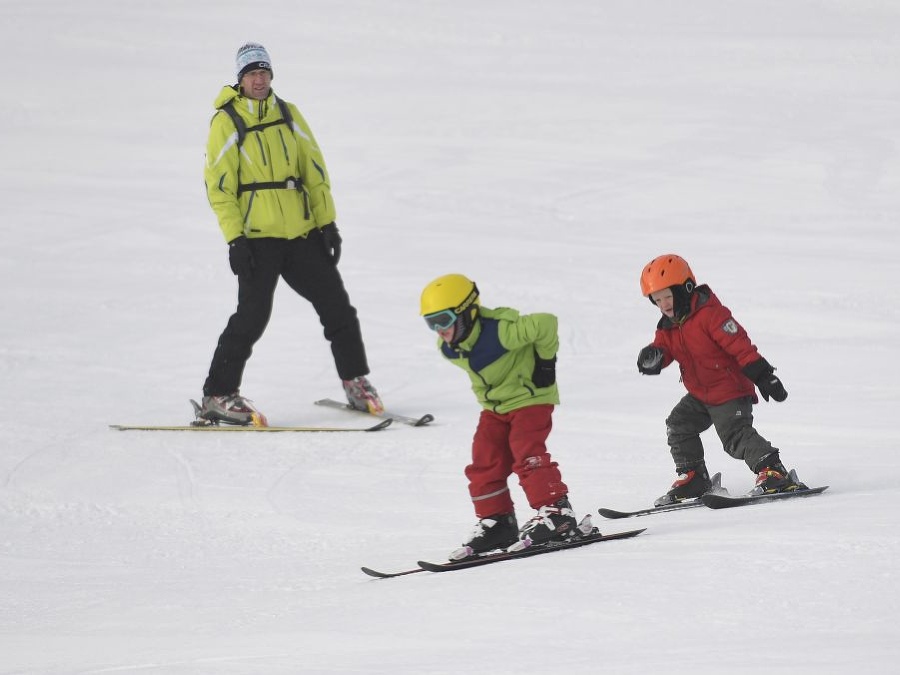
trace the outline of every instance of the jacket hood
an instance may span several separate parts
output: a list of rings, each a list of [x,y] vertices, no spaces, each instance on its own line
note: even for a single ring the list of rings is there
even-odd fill
[[[214,108],[219,109],[231,101],[240,96],[239,90],[233,85],[227,85],[222,87],[214,102]]]
[[[518,319],[520,315],[519,311],[515,309],[502,307],[494,309],[483,308],[483,314],[489,318],[501,319],[500,320],[514,321]]]
[[[520,315],[520,311],[509,308],[502,308],[492,309],[484,307],[479,307],[479,312],[474,324],[473,328],[467,338],[453,347],[460,351],[470,351],[479,338],[481,331],[481,318],[487,318],[511,321],[516,321]]]

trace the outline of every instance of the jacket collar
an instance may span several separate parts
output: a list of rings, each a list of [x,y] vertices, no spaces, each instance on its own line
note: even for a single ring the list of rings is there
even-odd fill
[[[255,119],[262,120],[272,110],[277,109],[274,91],[271,87],[267,98],[261,101],[244,96],[241,94],[239,85],[226,85],[221,90],[214,103],[215,109],[220,109],[224,106],[233,102],[236,109],[245,116],[251,117]]]
[[[465,340],[455,345],[448,345],[450,349],[457,352],[466,353],[472,350],[479,339],[482,327],[482,318],[479,312],[479,314],[473,322],[472,330]]]

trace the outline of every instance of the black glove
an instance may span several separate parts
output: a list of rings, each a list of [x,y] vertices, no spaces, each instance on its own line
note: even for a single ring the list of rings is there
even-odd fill
[[[321,232],[324,245],[326,250],[331,257],[335,265],[338,264],[341,254],[341,249],[342,239],[337,228],[336,223],[332,222],[322,227]]]
[[[229,261],[231,269],[235,275],[249,279],[252,275],[255,264],[251,248],[246,237],[242,235],[229,242]]]
[[[763,358],[749,364],[742,369],[743,374],[754,382],[764,399],[768,402],[770,397],[777,402],[782,402],[787,398],[788,394],[779,378],[774,373],[774,368]]]
[[[535,352],[535,365],[532,377],[532,382],[539,388],[544,388],[552,386],[556,381],[556,373],[555,369],[556,361],[556,355],[550,359],[542,359]]]
[[[648,345],[641,350],[638,357],[637,364],[638,369],[642,374],[651,375],[657,375],[661,373],[664,356],[663,350],[652,345]]]

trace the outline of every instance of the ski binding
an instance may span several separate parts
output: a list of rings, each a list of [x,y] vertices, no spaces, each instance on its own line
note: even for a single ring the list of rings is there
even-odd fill
[[[702,503],[709,508],[716,509],[721,509],[781,500],[813,496],[823,493],[830,486],[823,486],[810,488],[805,485],[799,489],[786,492],[756,494],[752,493],[734,496],[707,494],[701,497]],[[796,471],[792,469],[789,473],[790,478],[796,483],[802,485],[797,476]]]

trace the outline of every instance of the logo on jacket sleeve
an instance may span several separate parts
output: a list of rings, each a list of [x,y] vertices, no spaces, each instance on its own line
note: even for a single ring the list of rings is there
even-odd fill
[[[738,332],[738,327],[736,322],[732,319],[728,319],[721,327],[724,332],[734,335]]]

